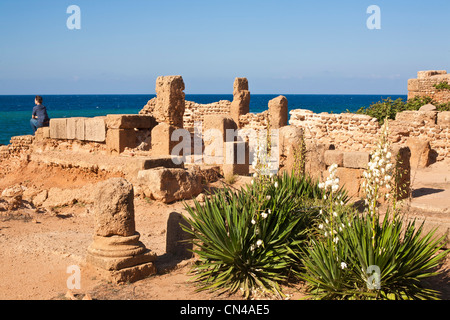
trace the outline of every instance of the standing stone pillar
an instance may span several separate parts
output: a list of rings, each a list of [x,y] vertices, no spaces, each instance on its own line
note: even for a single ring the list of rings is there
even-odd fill
[[[230,107],[230,112],[232,117],[238,126],[240,128],[239,116],[249,113],[250,99],[250,92],[248,89],[248,80],[245,78],[236,78],[234,82],[233,91],[233,100]]]
[[[95,204],[95,218],[94,239],[92,243],[88,248],[87,253],[86,262],[102,273],[107,279],[116,283],[133,282],[146,277],[157,272],[153,262],[156,257],[143,243],[139,241],[140,235],[135,229],[134,208],[134,196],[132,184],[122,178],[112,178],[98,184],[97,201]]]
[[[183,117],[185,110],[185,85],[182,76],[159,76],[156,81],[156,94],[157,94],[155,106],[153,111],[153,115],[159,123],[164,122],[179,128],[183,128]]]
[[[159,124],[153,128],[151,134],[153,155],[170,155],[174,146],[178,143],[171,142],[171,134],[177,129],[183,128],[183,117],[185,110],[185,95],[184,91],[185,87],[184,82],[181,76],[161,76],[157,78],[156,85],[156,93],[157,95],[153,111],[153,115]]]
[[[286,97],[283,96],[279,96],[269,101],[268,105],[269,115],[269,121],[271,129],[278,129],[288,125],[288,101]]]
[[[221,114],[214,114],[212,115],[205,115],[203,121],[202,128],[203,128],[204,156],[204,162],[208,164],[217,164],[222,165],[225,161],[224,157],[225,155],[225,143],[231,141],[237,141],[237,125],[233,119],[229,116]]]
[[[249,145],[247,141],[230,141],[225,143],[225,162],[223,165],[223,171],[224,177],[236,175],[248,176],[250,163],[249,156]]]
[[[391,149],[392,157],[391,155],[391,160],[395,168],[393,178],[396,182],[396,186],[397,190],[394,190],[398,200],[406,199],[410,196],[411,190],[411,166],[410,162],[411,158],[411,151],[409,147],[405,146],[393,145]]]

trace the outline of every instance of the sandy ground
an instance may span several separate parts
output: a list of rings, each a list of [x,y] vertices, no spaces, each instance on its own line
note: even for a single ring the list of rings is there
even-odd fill
[[[183,212],[183,205],[179,203],[171,205],[166,205],[154,202],[149,204],[146,200],[136,198],[135,204],[136,229],[140,233],[142,242],[158,256],[156,263],[157,274],[131,284],[115,285],[99,278],[97,274],[84,264],[86,250],[92,241],[93,229],[93,218],[88,207],[77,206],[62,208],[55,213],[36,213],[32,210],[23,209],[8,217],[3,217],[0,223],[0,299],[64,299],[68,289],[67,282],[72,273],[67,269],[73,265],[79,266],[81,271],[81,288],[72,290],[75,296],[81,299],[88,293],[93,299],[108,300],[136,299],[143,300],[152,299],[179,300],[242,299],[239,295],[227,296],[206,292],[196,292],[196,287],[190,280],[188,273],[194,259],[179,257],[166,253],[167,222],[170,212]],[[301,297],[300,287],[286,289],[291,294]]]
[[[92,299],[107,300],[196,300],[241,299],[240,295],[228,296],[207,292],[197,292],[188,273],[194,259],[176,257],[166,252],[166,240],[168,233],[168,218],[171,212],[183,213],[183,203],[177,203],[168,205],[136,197],[135,204],[136,230],[141,234],[141,241],[159,257],[156,262],[157,274],[131,284],[116,285],[103,280],[84,264],[86,250],[92,241],[93,229],[93,215],[91,206],[77,204],[73,206],[59,208],[53,212],[32,209],[25,206],[14,212],[3,212],[0,218],[0,299],[55,300],[67,299],[69,273],[67,268],[74,265],[81,268],[81,288],[71,290],[77,299],[81,299],[87,295]],[[65,187],[79,187],[86,183],[90,183],[109,177],[105,175],[86,174],[81,176],[73,169],[62,170],[55,168],[42,173],[33,166],[21,167],[20,174],[10,169],[0,174],[0,189],[19,182],[42,187],[54,186]],[[432,195],[443,194],[444,198],[440,197],[438,203],[444,206],[450,201],[445,195],[450,189],[449,181],[438,181],[439,186],[434,185],[436,178],[426,179],[436,173],[430,169],[428,175],[422,172],[415,177],[420,180],[419,188],[439,188],[445,191],[428,193],[424,197]],[[450,300],[450,273],[446,272],[443,276],[434,279],[429,284],[443,292],[442,298]],[[284,291],[290,295],[290,299],[300,299],[304,296],[301,284],[295,284]],[[436,199],[421,198],[422,203],[437,202]],[[450,270],[450,262],[448,258],[444,268]]]

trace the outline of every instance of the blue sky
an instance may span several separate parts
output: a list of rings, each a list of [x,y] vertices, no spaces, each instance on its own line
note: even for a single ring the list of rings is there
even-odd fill
[[[234,77],[248,77],[251,93],[290,94],[407,94],[407,79],[415,78],[418,70],[441,69],[450,71],[450,43],[448,39],[450,2],[446,0],[413,1],[399,0],[300,1],[244,0],[239,1],[189,0],[109,0],[53,0],[25,1],[1,0],[0,5],[0,94],[128,94],[154,94],[156,77],[163,75],[183,75],[187,94],[231,93]],[[381,30],[370,30],[366,27],[367,9],[371,5],[378,5],[381,10]],[[78,5],[81,10],[81,30],[69,30],[65,24],[70,15],[66,11],[69,5]]]

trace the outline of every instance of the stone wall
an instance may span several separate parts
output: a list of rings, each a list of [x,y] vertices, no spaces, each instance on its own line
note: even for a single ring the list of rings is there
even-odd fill
[[[411,140],[419,140],[423,142],[429,142],[431,149],[430,158],[426,162],[431,163],[435,161],[439,161],[450,158],[450,111],[439,112],[435,111],[405,111],[397,114],[396,119],[389,122],[389,125],[393,142],[403,145],[409,145]],[[416,157],[413,153],[411,157]]]
[[[204,116],[215,114],[221,114],[226,115],[230,114],[230,110],[231,102],[227,100],[220,100],[220,101],[207,104],[202,104],[190,101],[185,101],[185,109],[183,117],[183,127],[191,132],[195,131],[194,130],[194,123],[197,122],[203,121]],[[141,115],[149,115],[153,114],[156,102],[156,98],[152,98],[154,99],[149,100],[139,113]]]
[[[370,152],[375,148],[379,135],[380,124],[376,119],[366,115],[361,115],[348,113],[336,114],[322,113],[316,114],[311,111],[302,109],[291,110],[290,124],[302,128],[304,132],[305,141],[310,144],[332,144],[337,149],[344,151],[359,151]],[[424,111],[405,111],[397,114],[396,119],[389,121],[390,138],[392,143],[402,146],[408,146],[412,138],[429,142],[431,149],[429,163],[436,161],[440,161],[450,157],[450,112]],[[415,158],[414,153],[410,157]]]
[[[366,115],[361,115],[349,113],[336,114],[332,114],[324,112],[317,114],[309,110],[301,109],[290,110],[290,124],[296,126],[301,127],[304,131],[304,137],[306,142],[318,144],[332,144],[343,151],[371,151],[374,147],[377,140],[380,125],[376,119]]]
[[[416,97],[421,97],[428,96],[432,98],[435,102],[443,103],[450,102],[450,90],[438,90],[433,86],[442,82],[446,82],[450,84],[450,75],[444,70],[432,70],[428,71],[419,71],[416,79],[408,79],[408,99]]]
[[[69,150],[79,152],[97,152],[111,154],[121,154],[126,148],[135,149],[133,148],[150,149],[150,143],[151,131],[157,124],[155,117],[148,115],[111,114],[106,116],[89,118],[82,117],[66,118],[55,118],[50,120],[49,127],[39,128],[35,134],[33,147],[37,150],[43,151],[48,150]],[[12,140],[11,149],[15,146]]]
[[[11,137],[9,145],[4,146],[0,146],[0,159],[15,158],[21,158],[23,154],[27,154],[31,148],[34,140],[34,136],[30,135],[25,135],[23,136],[17,136]]]
[[[258,130],[267,128],[268,124],[268,112],[266,109],[266,111],[259,113],[248,113],[239,117],[240,127],[242,129],[253,129]]]
[[[185,112],[183,118],[184,128],[192,132],[194,131],[194,122],[203,122],[205,116],[212,115],[220,115],[218,114],[226,115],[230,114],[230,110],[231,102],[226,100],[220,100],[220,101],[207,104],[200,104],[195,102],[187,101],[185,103]]]

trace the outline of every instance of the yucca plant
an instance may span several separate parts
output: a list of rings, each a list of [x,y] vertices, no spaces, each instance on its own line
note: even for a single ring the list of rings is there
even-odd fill
[[[373,228],[373,221],[370,216],[357,214],[340,216],[340,223],[346,226],[336,234],[334,242],[332,237],[322,237],[312,240],[308,249],[302,260],[305,270],[301,277],[307,281],[309,290],[317,299],[437,299],[439,293],[423,286],[421,280],[428,278],[437,274],[436,268],[440,265],[448,252],[442,249],[444,236],[434,238],[434,231],[423,233],[423,223],[417,227],[415,221],[406,222],[402,216],[390,217],[389,213]]]
[[[435,231],[424,233],[422,224],[417,227],[415,221],[406,221],[394,203],[389,203],[384,218],[380,219],[378,201],[387,195],[393,190],[394,194],[390,199],[395,199],[397,187],[393,189],[391,157],[389,150],[388,124],[386,120],[381,131],[379,143],[373,153],[367,170],[364,174],[365,180],[363,184],[366,196],[367,209],[361,214],[351,208],[337,205],[332,196],[322,219],[322,223],[303,256],[302,262],[305,268],[301,276],[305,280],[314,297],[321,299],[433,299],[438,297],[438,293],[422,286],[421,280],[437,274],[435,270],[446,256],[449,251],[442,251],[445,235],[434,238]],[[332,179],[328,185],[337,188]]]
[[[194,251],[199,257],[193,268],[194,278],[200,285],[200,290],[205,289],[218,290],[222,292],[235,293],[240,290],[247,299],[256,290],[261,290],[266,293],[282,296],[280,285],[299,271],[298,261],[301,247],[306,240],[307,233],[319,211],[319,207],[310,205],[313,198],[322,196],[323,192],[312,179],[300,178],[286,174],[272,178],[271,183],[265,184],[253,183],[236,192],[226,187],[215,194],[202,205],[195,200],[193,207],[185,206],[190,216],[187,220],[189,226],[183,228],[193,237]]]

